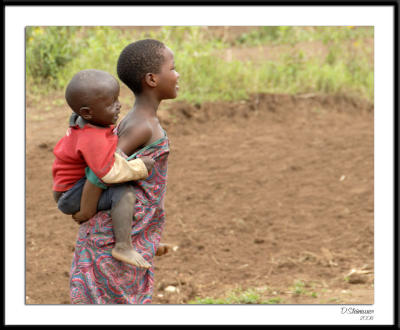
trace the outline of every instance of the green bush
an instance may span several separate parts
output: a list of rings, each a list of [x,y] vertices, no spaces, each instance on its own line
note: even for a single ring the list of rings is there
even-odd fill
[[[75,73],[84,69],[94,68],[106,71],[116,76],[116,64],[119,54],[126,45],[139,39],[150,38],[161,40],[174,51],[176,68],[180,75],[180,86],[179,99],[194,103],[219,100],[245,100],[251,93],[305,93],[312,92],[356,94],[373,101],[374,77],[372,56],[374,51],[366,41],[373,36],[373,28],[335,27],[258,27],[237,39],[245,46],[256,43],[260,45],[271,45],[289,44],[297,47],[291,48],[283,47],[281,56],[273,61],[240,61],[227,57],[231,45],[213,36],[203,27],[187,26],[163,27],[147,31],[106,27],[28,27],[26,31],[27,45],[26,49],[27,77],[29,91],[47,91],[51,88],[63,89]],[[319,41],[319,47],[325,47],[327,52],[325,56],[309,54],[305,56],[308,41]]]
[[[54,26],[50,27],[26,27],[26,71],[27,77],[32,79],[36,83],[44,83],[54,87],[58,85],[57,79],[60,71],[78,54],[83,41],[75,36],[77,27],[61,27]]]
[[[351,40],[369,37],[374,37],[374,32],[373,27],[336,26],[259,26],[248,32],[243,33],[235,38],[231,44],[235,45],[252,46],[270,44],[294,44],[299,42],[316,41],[321,41],[325,44],[341,42],[347,40]]]
[[[88,28],[82,28],[80,32],[85,41],[84,47],[79,48],[79,55],[72,59],[67,66],[63,67],[58,73],[57,79],[59,88],[64,88],[68,83],[74,74],[85,69],[96,69],[105,71],[117,77],[116,70],[117,59],[120,53],[123,49],[131,40],[125,37],[117,30],[110,27],[92,27]]]

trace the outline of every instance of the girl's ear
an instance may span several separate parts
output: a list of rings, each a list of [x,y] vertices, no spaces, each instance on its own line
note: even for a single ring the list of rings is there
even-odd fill
[[[81,107],[79,110],[79,115],[85,119],[85,120],[89,120],[92,119],[92,113],[90,107]]]
[[[158,84],[158,78],[156,74],[152,73],[146,73],[145,77],[144,77],[146,84],[147,84],[151,87],[156,87]]]

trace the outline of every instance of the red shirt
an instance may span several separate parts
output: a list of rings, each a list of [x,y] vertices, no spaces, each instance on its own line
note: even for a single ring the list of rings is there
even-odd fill
[[[115,160],[114,154],[117,146],[118,138],[114,130],[114,126],[104,127],[98,127],[87,123],[82,128],[77,125],[69,127],[65,136],[58,142],[53,151],[56,158],[53,164],[52,170],[53,178],[53,190],[62,192],[68,190],[80,179],[85,176],[85,169],[88,165],[98,178],[102,178],[109,172],[113,165]]]

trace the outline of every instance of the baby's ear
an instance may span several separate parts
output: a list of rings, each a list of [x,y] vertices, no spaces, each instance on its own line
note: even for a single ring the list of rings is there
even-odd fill
[[[156,75],[152,73],[146,73],[145,78],[144,76],[145,82],[145,83],[151,87],[156,87],[158,84],[158,80]]]
[[[85,119],[86,120],[90,120],[92,117],[91,109],[88,107],[81,107],[79,110],[79,115]]]

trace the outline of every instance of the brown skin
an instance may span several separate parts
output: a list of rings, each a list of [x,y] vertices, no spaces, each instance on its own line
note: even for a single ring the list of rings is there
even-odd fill
[[[160,243],[155,254],[157,256],[161,256],[168,253],[170,248],[172,248],[172,245],[165,243]]]
[[[121,107],[121,105],[118,98],[120,90],[118,83],[115,81],[116,83],[110,82],[107,87],[103,88],[99,88],[95,96],[87,96],[88,101],[86,106],[82,105],[79,109],[78,114],[90,123],[94,125],[101,126],[107,126],[115,124],[117,122]]]
[[[99,187],[93,184],[87,179],[83,188],[81,200],[81,207],[79,211],[71,216],[76,222],[80,224],[86,221],[97,213],[97,205],[103,190]]]
[[[119,83],[113,76],[103,71],[97,70],[84,70],[77,73],[71,80],[66,90],[65,96],[68,103],[72,110],[78,114],[90,123],[97,126],[107,126],[115,124],[118,118],[120,111],[121,105],[118,99],[120,91]]]

